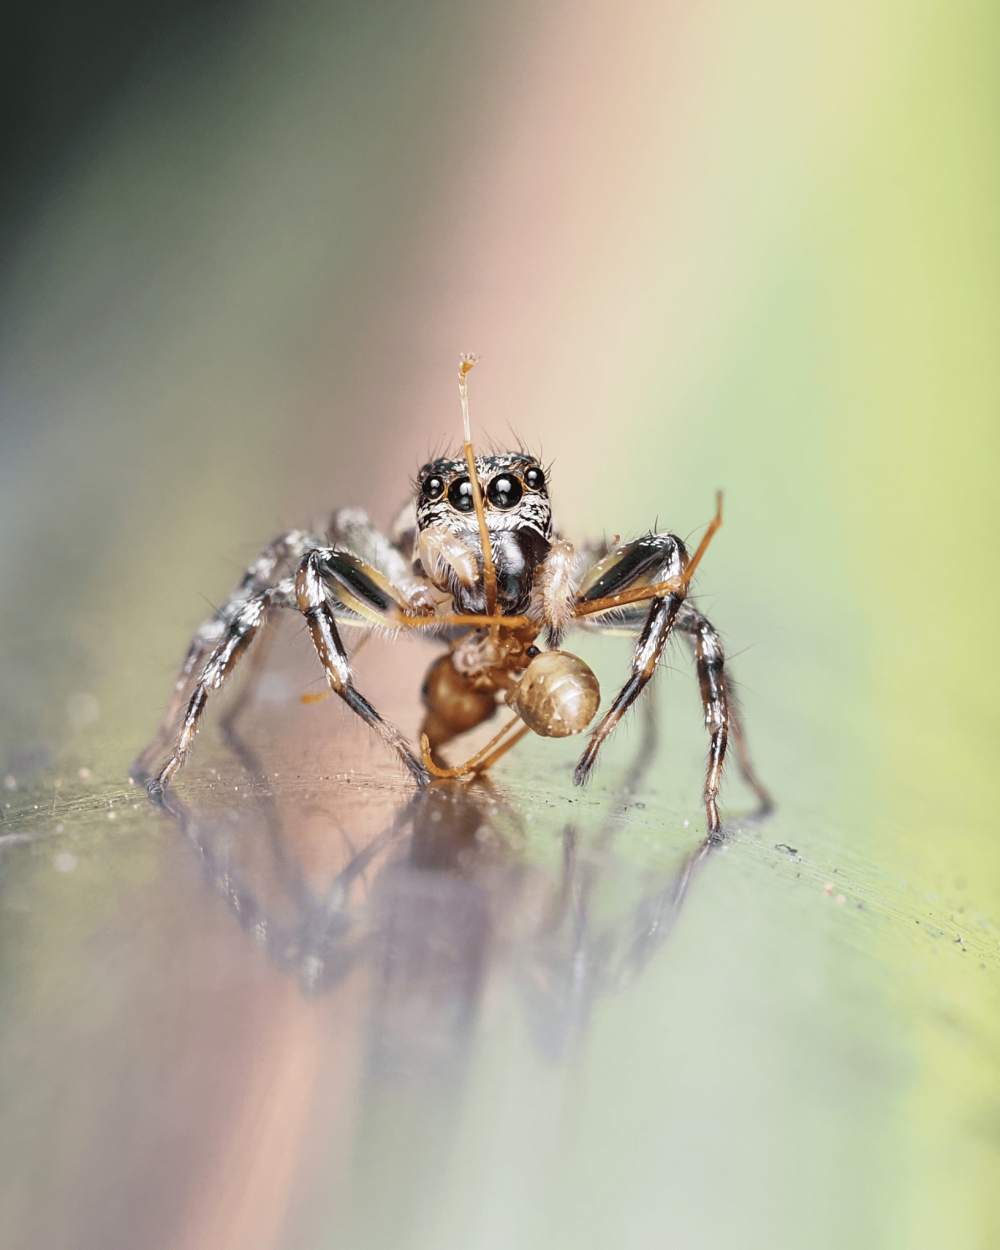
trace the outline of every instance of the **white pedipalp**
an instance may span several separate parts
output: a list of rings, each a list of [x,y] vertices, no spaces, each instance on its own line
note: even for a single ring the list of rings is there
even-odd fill
[[[573,573],[576,556],[574,545],[567,540],[558,540],[552,543],[548,554],[535,575],[532,597],[532,615],[541,616],[545,623],[558,632],[562,631],[573,621],[575,594],[575,585]]]
[[[428,578],[441,589],[448,589],[446,570],[450,568],[464,587],[471,588],[479,582],[479,569],[475,554],[455,533],[443,526],[432,525],[420,532],[417,547],[419,559]]]

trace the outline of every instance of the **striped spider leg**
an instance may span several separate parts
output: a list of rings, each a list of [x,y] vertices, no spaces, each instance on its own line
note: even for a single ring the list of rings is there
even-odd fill
[[[631,673],[594,731],[573,776],[576,785],[587,782],[601,747],[652,678],[669,637],[676,630],[686,636],[693,645],[706,725],[710,734],[709,758],[703,795],[709,835],[716,836],[722,833],[717,801],[730,731],[733,737],[741,773],[758,798],[761,816],[772,809],[771,797],[756,776],[749,759],[741,720],[729,687],[720,637],[710,622],[687,601],[689,583],[722,518],[720,496],[715,517],[694,556],[689,559],[684,544],[677,536],[667,533],[650,534],[616,549],[592,567],[573,598],[571,616],[576,623],[616,612],[624,624],[638,625],[639,606],[648,603],[631,663]]]
[[[283,581],[285,596],[291,589],[287,579],[306,550],[322,541],[302,530],[294,530],[272,541],[248,567],[239,585],[222,606],[198,628],[189,646],[173,688],[168,706],[156,735],[139,754],[130,768],[130,775],[135,782],[147,783],[154,760],[167,746],[181,711],[188,704],[207,662],[242,618],[247,625],[257,613],[253,605],[276,594],[278,584]],[[253,628],[250,641],[259,628],[259,621]]]
[[[254,641],[269,625],[277,608],[302,613],[331,691],[341,697],[399,757],[419,785],[429,781],[428,773],[399,730],[385,720],[357,690],[337,623],[397,628],[396,619],[403,615],[419,620],[430,610],[419,589],[405,582],[400,586],[345,545],[348,538],[397,574],[407,566],[403,557],[357,510],[344,510],[334,515],[328,542],[298,530],[275,540],[249,568],[236,591],[198,631],[189,648],[160,731],[132,765],[132,779],[145,782],[152,797],[161,794],[189,755],[210,695],[220,689]],[[179,714],[181,719],[169,756],[154,776],[148,776],[152,761],[168,741]]]

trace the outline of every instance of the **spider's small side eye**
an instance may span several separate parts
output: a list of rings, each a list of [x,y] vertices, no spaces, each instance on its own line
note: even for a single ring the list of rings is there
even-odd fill
[[[474,501],[471,483],[467,476],[462,476],[453,481],[448,490],[448,501],[457,512],[468,513],[474,510]]]
[[[508,510],[514,507],[522,498],[523,490],[521,483],[516,476],[505,474],[500,474],[492,479],[487,489],[487,499],[492,506],[500,510]]]
[[[539,491],[545,486],[545,477],[543,471],[535,465],[527,469],[524,475],[524,483],[530,490]]]
[[[421,490],[424,498],[428,500],[435,500],[441,497],[444,492],[444,481],[439,475],[432,475],[423,482]]]

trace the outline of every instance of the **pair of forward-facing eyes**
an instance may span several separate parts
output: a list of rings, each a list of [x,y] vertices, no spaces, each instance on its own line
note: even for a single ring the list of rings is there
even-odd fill
[[[506,471],[496,474],[487,484],[484,497],[488,506],[500,510],[510,510],[520,502],[525,491],[540,492],[545,488],[544,472],[536,466],[531,466],[521,475]],[[471,513],[475,507],[471,483],[467,475],[457,477],[448,484],[441,475],[432,474],[421,484],[421,495],[423,499],[431,502],[441,499],[447,490],[448,503],[459,513]]]

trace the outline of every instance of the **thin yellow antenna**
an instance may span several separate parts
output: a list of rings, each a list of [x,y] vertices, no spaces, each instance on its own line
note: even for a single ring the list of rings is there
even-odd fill
[[[496,613],[497,595],[497,586],[490,539],[472,445],[468,398],[467,376],[478,359],[473,355],[462,355],[459,376],[459,387],[464,429],[464,451],[478,524],[482,548],[484,569],[483,576],[487,615],[492,616]]]

